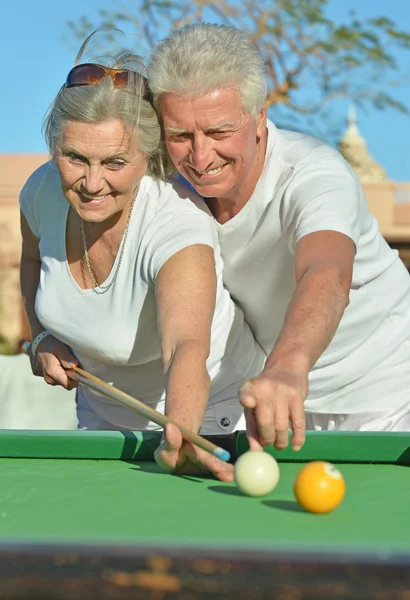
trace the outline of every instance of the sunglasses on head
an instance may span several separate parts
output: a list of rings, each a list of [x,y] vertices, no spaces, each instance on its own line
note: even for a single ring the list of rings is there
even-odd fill
[[[112,78],[114,85],[119,88],[128,88],[135,80],[136,72],[126,69],[120,69],[108,68],[104,66],[92,63],[85,63],[76,66],[71,69],[67,76],[66,83],[67,88],[79,86],[86,86],[91,85],[96,86],[108,76]],[[141,75],[143,81],[144,91],[143,98],[152,104],[152,95],[148,86],[148,82],[147,78]]]

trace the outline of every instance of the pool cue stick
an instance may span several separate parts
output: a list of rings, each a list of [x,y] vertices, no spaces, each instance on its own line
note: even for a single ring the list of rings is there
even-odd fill
[[[203,437],[184,427],[176,423],[168,417],[162,414],[145,404],[84,370],[75,366],[70,369],[66,370],[68,377],[96,392],[105,396],[117,403],[130,409],[145,417],[165,429],[165,426],[170,423],[174,424],[180,431],[184,439],[215,456],[225,462],[229,462],[230,456],[228,451],[217,446]],[[24,342],[22,348],[24,353],[28,355],[30,351],[31,344],[28,342]]]

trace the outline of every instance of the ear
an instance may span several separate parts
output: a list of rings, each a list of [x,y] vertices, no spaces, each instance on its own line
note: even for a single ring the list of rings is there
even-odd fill
[[[265,136],[266,134],[267,116],[267,112],[266,107],[263,107],[258,114],[256,120],[256,128],[257,136],[259,139]]]

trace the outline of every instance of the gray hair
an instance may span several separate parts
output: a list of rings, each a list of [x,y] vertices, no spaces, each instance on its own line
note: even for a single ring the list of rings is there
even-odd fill
[[[142,59],[128,50],[123,50],[100,64],[110,68],[131,70],[132,75],[126,89],[116,88],[111,77],[107,77],[97,85],[91,85],[71,87],[62,86],[44,118],[43,131],[51,155],[54,159],[59,154],[63,128],[66,121],[75,121],[83,123],[99,123],[112,119],[118,119],[124,124],[127,130],[137,141],[139,149],[147,159],[147,174],[157,179],[166,179],[176,172],[166,152],[158,116],[152,104],[152,99],[146,92],[147,88]],[[82,45],[75,62],[78,64],[85,46],[91,36],[89,36]]]
[[[200,96],[214,90],[234,86],[238,89],[243,109],[255,118],[263,106],[267,96],[267,82],[264,62],[256,47],[252,44],[248,35],[234,27],[205,23],[186,25],[176,30],[166,39],[159,43],[152,55],[148,68],[150,87],[153,93],[155,106],[158,106],[158,101],[161,94],[170,93],[191,97]]]

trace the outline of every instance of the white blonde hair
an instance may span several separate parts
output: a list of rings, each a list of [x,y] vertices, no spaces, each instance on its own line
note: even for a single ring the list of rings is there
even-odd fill
[[[108,76],[97,85],[89,85],[72,87],[62,86],[44,119],[43,128],[44,134],[51,156],[54,158],[59,155],[63,128],[66,121],[75,121],[85,123],[99,123],[113,119],[120,120],[137,143],[139,150],[146,156],[148,174],[158,179],[166,179],[176,171],[166,152],[161,133],[161,128],[156,110],[153,106],[152,97],[146,85],[146,79],[143,74],[144,66],[141,58],[128,50],[124,50],[105,60],[104,66],[117,69],[128,69],[130,73],[129,82],[126,89],[115,87],[113,80]],[[79,64],[84,49],[93,33],[82,44],[75,63]]]
[[[228,87],[236,87],[239,93],[244,111],[256,118],[265,102],[267,94],[267,82],[265,68],[261,55],[245,33],[233,27],[206,23],[186,25],[172,32],[170,36],[158,44],[151,57],[148,68],[149,82],[156,107],[161,94],[172,93],[190,97],[201,96],[211,91]]]

